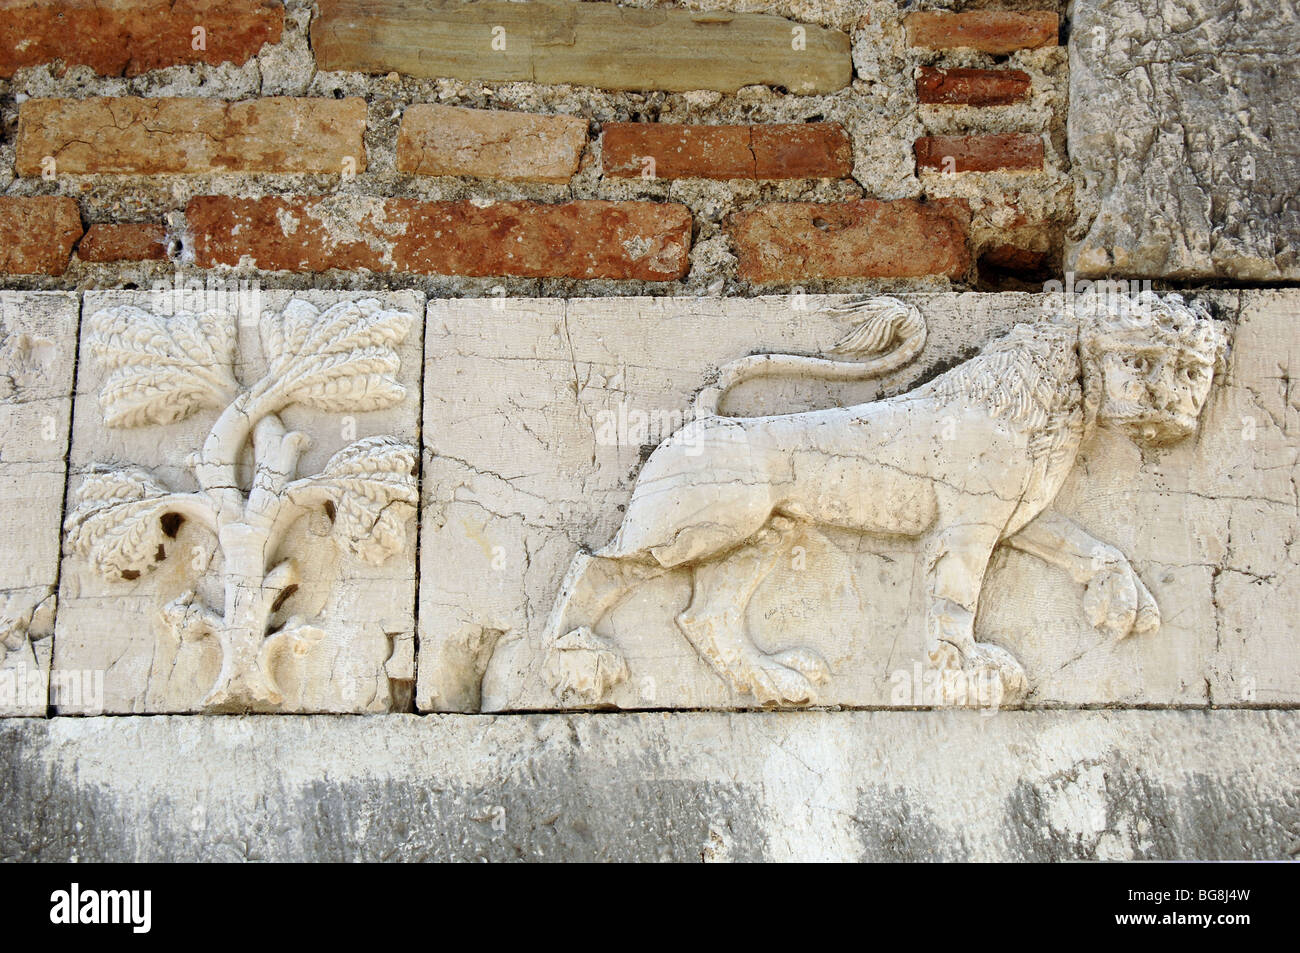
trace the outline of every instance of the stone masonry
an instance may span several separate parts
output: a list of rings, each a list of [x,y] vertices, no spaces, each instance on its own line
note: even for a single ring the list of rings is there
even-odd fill
[[[523,0],[0,0],[0,859],[13,861],[932,860],[1289,860],[1300,850],[1300,548],[1299,32],[1295,7],[1210,0]]]

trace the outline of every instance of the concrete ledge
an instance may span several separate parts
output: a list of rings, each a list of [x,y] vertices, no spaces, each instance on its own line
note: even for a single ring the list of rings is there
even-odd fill
[[[0,860],[700,860],[810,859],[989,860],[1289,858],[1300,848],[1300,712],[1222,711],[883,712],[701,713],[592,715],[195,718],[175,717],[16,719],[0,722]]]

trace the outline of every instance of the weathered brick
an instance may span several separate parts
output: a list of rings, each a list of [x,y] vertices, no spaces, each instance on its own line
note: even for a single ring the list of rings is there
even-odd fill
[[[73,246],[83,233],[76,200],[65,197],[0,197],[0,272],[12,274],[62,274],[67,266]]]
[[[853,153],[851,141],[840,123],[825,123],[756,125],[752,128],[756,175],[760,179],[797,178],[841,178],[849,176],[853,168]]]
[[[483,207],[468,201],[428,201],[337,196],[299,196],[247,199],[206,195],[190,201],[186,213],[198,266],[235,265],[244,260],[264,270],[321,271],[333,268],[433,274],[624,279],[663,281],[679,279],[687,272],[692,215],[679,204],[585,200],[553,205],[524,201],[499,202]]]
[[[11,77],[17,69],[60,60],[71,66],[88,66],[101,75],[134,75],[173,64],[246,62],[266,43],[280,42],[284,20],[284,5],[278,0],[116,0],[102,4],[83,0],[0,0],[0,77]],[[195,27],[203,28],[202,43],[196,45]]]
[[[19,176],[41,175],[44,157],[54,157],[55,173],[188,174],[223,172],[320,173],[360,172],[365,168],[364,133],[367,109],[362,98],[334,99],[277,97],[229,103],[216,100],[181,98],[108,97],[87,99],[32,99],[20,106],[15,166]]]
[[[89,227],[77,247],[77,258],[87,262],[105,262],[159,260],[166,258],[166,230],[163,225],[155,223],[135,224],[94,224]]]
[[[840,123],[703,126],[661,123],[607,123],[603,125],[603,163],[605,174],[618,177],[639,177],[652,174],[659,179],[691,178],[732,179],[841,178],[851,174],[853,161],[851,142]]]
[[[397,169],[403,172],[431,175],[464,176],[565,184],[577,170],[586,141],[587,121],[578,117],[559,115],[537,115],[497,110],[486,110],[418,103],[405,109],[397,142]]]
[[[918,168],[931,168],[953,173],[970,172],[1038,170],[1043,169],[1044,149],[1041,137],[1031,134],[1011,133],[958,136],[930,136],[917,139],[913,147]]]
[[[602,124],[602,164],[604,174],[613,177],[639,177],[669,179],[699,177],[722,179],[754,177],[755,161],[750,145],[751,140],[750,127],[741,125],[701,126],[610,122]]]
[[[983,107],[1016,103],[1028,99],[1031,89],[1031,79],[1028,73],[1020,70],[996,70],[957,68],[943,69],[922,67],[916,81],[918,99],[921,104],[966,105]]]
[[[865,278],[938,276],[961,278],[971,267],[966,237],[971,215],[966,201],[957,199],[883,201],[867,199],[841,203],[774,203],[735,215],[730,226],[738,257],[740,278],[753,283],[785,282],[821,278]]]
[[[1008,11],[982,10],[961,13],[917,12],[909,14],[905,20],[910,45],[935,49],[969,48],[997,55],[1010,53],[1022,49],[1057,46],[1060,20],[1056,13],[1048,11]]]

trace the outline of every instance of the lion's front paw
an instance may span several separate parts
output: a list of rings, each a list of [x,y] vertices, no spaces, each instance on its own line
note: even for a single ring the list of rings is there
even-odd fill
[[[1090,624],[1113,637],[1122,640],[1130,635],[1155,631],[1160,626],[1160,613],[1156,601],[1128,561],[1120,556],[1095,574],[1087,584],[1084,597],[1084,609]]]
[[[756,652],[740,667],[735,687],[742,692],[749,691],[761,705],[806,705],[815,701],[815,686],[829,680],[829,670],[824,660],[809,649],[794,649],[768,655]]]
[[[1028,692],[1028,680],[1023,666],[1010,652],[995,645],[977,642],[967,659],[967,670],[975,675],[976,696],[979,707],[986,708],[1012,707],[1022,703]]]
[[[1008,708],[1020,705],[1028,694],[1028,679],[1022,666],[1012,654],[998,646],[983,642],[973,644],[963,653],[945,642],[930,653],[930,661],[938,670],[938,703],[945,706],[988,709]]]

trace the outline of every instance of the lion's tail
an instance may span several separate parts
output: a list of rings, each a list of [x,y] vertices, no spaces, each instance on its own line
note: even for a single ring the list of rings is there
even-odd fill
[[[730,389],[749,379],[773,375],[811,377],[829,380],[869,380],[885,375],[911,362],[924,348],[927,331],[925,320],[918,310],[893,297],[874,297],[829,309],[829,313],[853,315],[862,319],[832,347],[832,353],[869,358],[861,361],[839,360],[788,354],[756,354],[730,362],[720,369],[716,383],[701,390],[695,400],[695,417],[718,416],[722,399]]]

